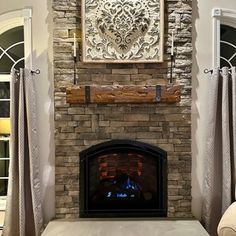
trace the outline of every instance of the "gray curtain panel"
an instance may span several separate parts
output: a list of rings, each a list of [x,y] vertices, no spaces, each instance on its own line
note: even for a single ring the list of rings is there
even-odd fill
[[[217,226],[222,215],[227,208],[235,199],[235,170],[236,136],[236,71],[234,67],[230,73],[229,69],[225,67],[220,71],[219,69],[215,69],[210,79],[209,77],[208,103],[207,122],[205,153],[204,151],[205,164],[204,189],[202,218],[206,228],[211,236],[217,236]]]
[[[38,147],[36,121],[37,116],[36,109],[36,97],[34,85],[34,78],[32,78],[31,71],[25,69],[21,69],[19,74],[14,71],[12,72],[11,95],[11,152],[9,172],[8,194],[7,199],[6,215],[3,230],[3,236],[39,236],[43,223],[41,202],[40,195],[39,162]]]

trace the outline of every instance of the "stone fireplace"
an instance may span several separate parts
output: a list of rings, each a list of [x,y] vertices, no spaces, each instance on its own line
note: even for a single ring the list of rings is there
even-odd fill
[[[130,140],[164,150],[167,154],[167,204],[166,217],[191,217],[191,72],[192,54],[191,29],[192,9],[190,0],[165,0],[165,34],[164,63],[141,64],[85,64],[79,61],[76,64],[76,76],[78,85],[147,85],[168,84],[168,79],[170,75],[170,57],[171,35],[172,30],[176,29],[174,80],[173,82],[181,85],[181,101],[177,103],[129,104],[69,104],[66,100],[66,88],[73,86],[74,75],[72,51],[73,33],[80,30],[80,1],[54,0],[53,4],[54,18],[54,74],[55,96],[55,131],[56,153],[56,218],[78,218],[83,207],[84,194],[81,196],[81,187],[80,175],[84,173],[80,166],[83,154],[95,145],[116,140]],[[103,154],[93,165],[90,170],[93,176],[99,175],[100,179],[123,178],[123,183],[129,181],[135,182],[134,186],[137,187],[134,176],[142,173],[143,158],[144,152],[138,155],[132,151],[125,155],[121,154],[117,166],[124,172],[123,158],[130,154],[130,161],[134,162],[135,168],[134,174],[129,178],[128,171],[122,175],[112,173],[111,164],[106,159],[107,154]],[[147,163],[152,168],[157,166],[155,157],[152,156]],[[110,174],[105,174],[106,171],[98,172],[99,167],[107,169]],[[106,195],[113,194],[117,193],[109,190]],[[121,197],[125,196],[126,192],[121,192]],[[134,196],[141,194],[136,192]],[[151,193],[156,191],[152,188]],[[155,178],[154,183],[159,179]],[[161,207],[156,205],[153,207]]]

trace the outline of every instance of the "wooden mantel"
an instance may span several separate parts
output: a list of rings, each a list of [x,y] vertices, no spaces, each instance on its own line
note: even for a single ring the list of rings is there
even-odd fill
[[[116,85],[97,86],[94,85],[90,86],[74,86],[67,88],[66,93],[66,99],[68,103],[73,104],[95,103],[99,104],[118,103],[161,103],[159,102],[168,103],[173,103],[180,102],[180,96],[181,94],[179,85],[170,86],[164,85],[149,86],[131,85],[122,85],[114,86]]]

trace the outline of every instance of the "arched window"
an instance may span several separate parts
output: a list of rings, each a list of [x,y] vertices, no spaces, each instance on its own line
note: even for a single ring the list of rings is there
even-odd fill
[[[0,74],[9,74],[12,68],[16,68],[17,69],[21,67],[22,69],[24,66],[24,30],[23,26],[19,26],[8,30],[0,35]]]
[[[12,68],[18,69],[26,67],[31,68],[31,9],[24,9],[0,15],[0,211],[5,211],[5,201],[7,193],[8,177],[8,170],[10,158],[10,118],[10,91],[11,75],[10,75]],[[0,228],[2,222],[0,220]]]
[[[226,66],[231,67],[236,66],[236,29],[233,27],[227,25],[221,24],[220,43],[220,66],[222,67]]]
[[[228,9],[214,8],[212,12],[213,20],[214,33],[213,40],[214,40],[213,44],[214,48],[213,53],[213,67],[222,67],[227,66],[229,67],[236,66],[236,11],[235,11]]]

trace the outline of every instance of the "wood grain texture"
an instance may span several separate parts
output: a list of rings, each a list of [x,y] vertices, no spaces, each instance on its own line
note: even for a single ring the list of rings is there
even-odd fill
[[[73,104],[95,103],[99,104],[118,103],[156,103],[160,102],[169,103],[173,103],[180,102],[180,97],[181,93],[180,90],[180,86],[177,85],[168,87],[164,85],[158,85],[159,92],[157,93],[157,86],[135,86],[137,85],[129,86],[114,86],[111,85],[107,86],[87,86],[87,90],[91,90],[87,95],[89,95],[89,99],[86,99],[86,95],[85,86],[74,86],[66,89],[66,99],[68,103]],[[156,96],[160,94],[160,99],[158,102]]]

